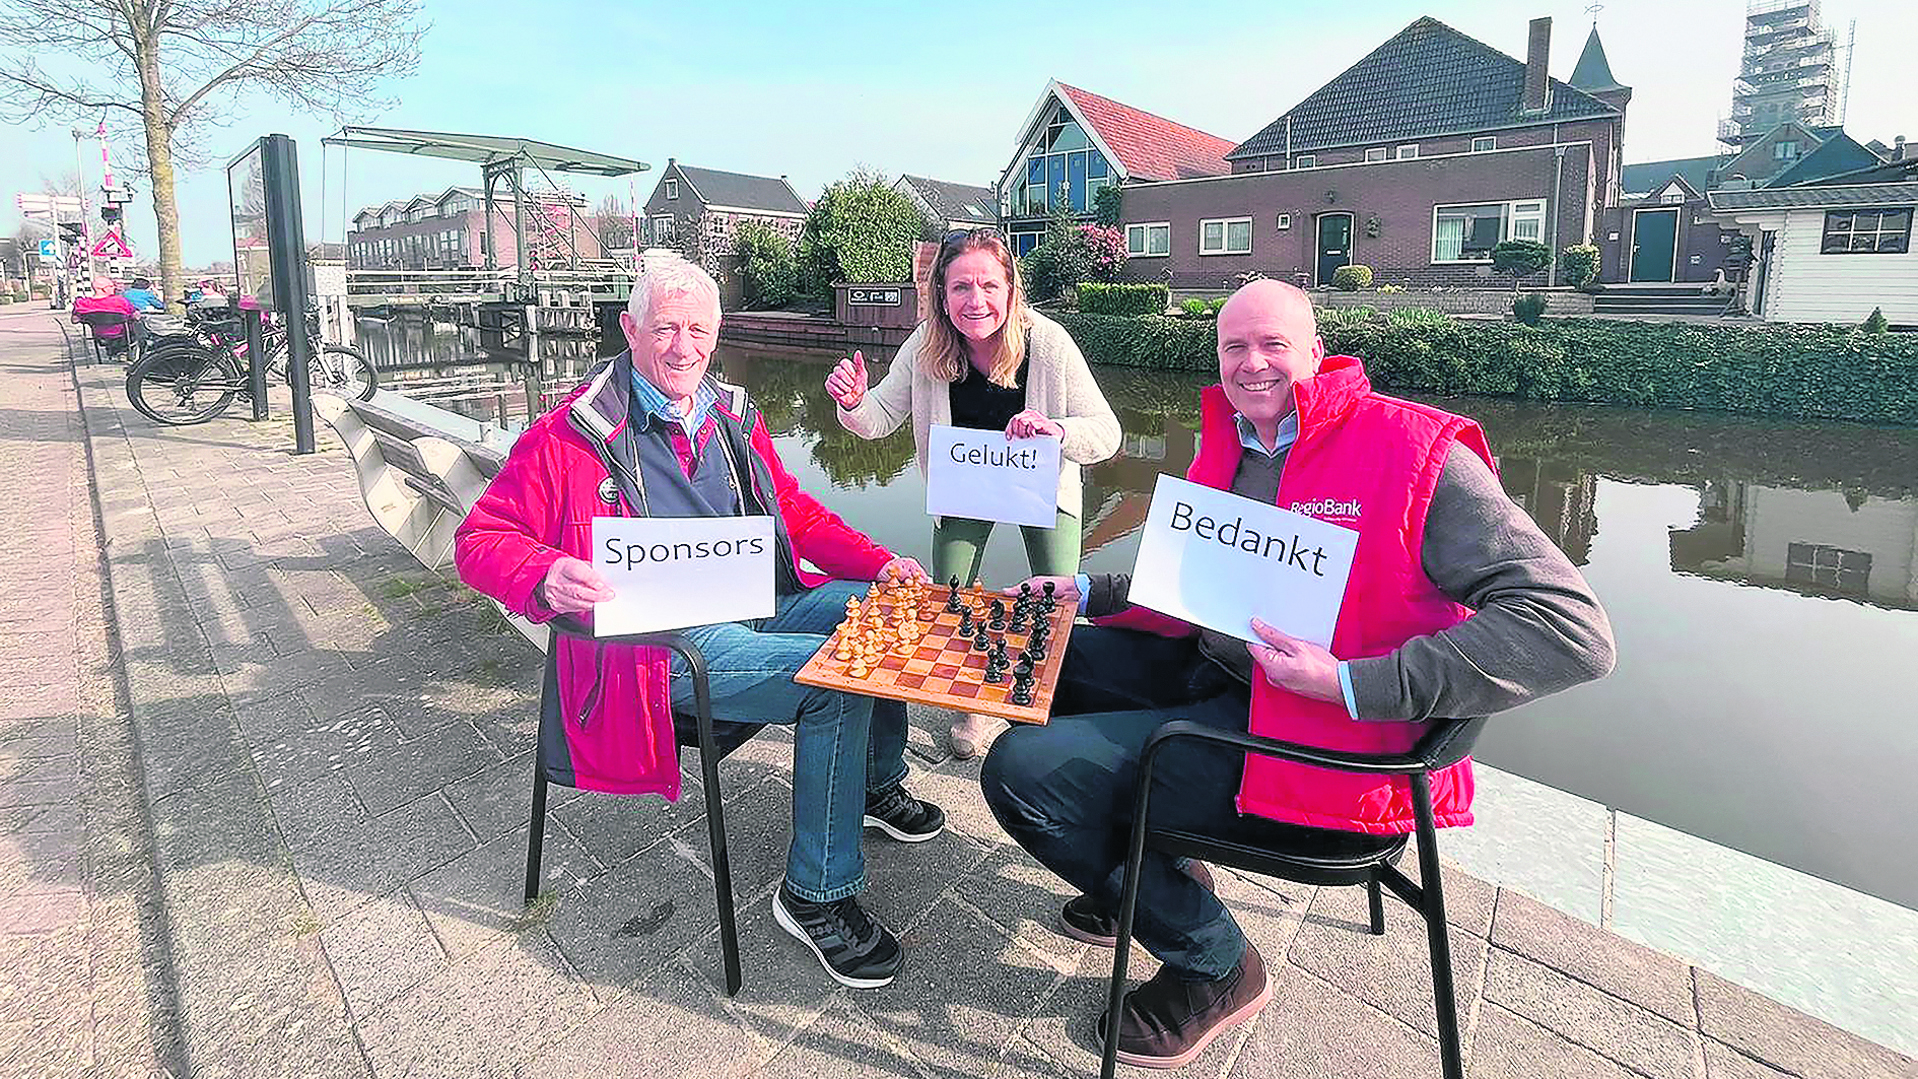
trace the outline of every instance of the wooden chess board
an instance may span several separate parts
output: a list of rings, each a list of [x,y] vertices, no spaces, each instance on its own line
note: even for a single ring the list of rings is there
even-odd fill
[[[857,677],[849,673],[851,661],[834,657],[848,637],[857,640],[855,624],[874,618],[890,626],[909,603],[910,590],[897,586],[881,586],[867,596],[817,652],[793,677],[797,683],[1038,724],[1047,723],[1076,610],[1072,602],[1057,602],[1051,616],[1045,658],[1034,665],[1030,705],[1011,703],[1014,679],[1009,671],[998,684],[984,681],[987,652],[975,650],[972,639],[959,636],[961,614],[946,611],[947,585],[927,584],[912,612],[923,634],[909,646],[890,646]],[[987,621],[992,600],[1005,600],[1009,612],[1014,600],[994,591],[976,587],[958,589],[960,601],[971,608],[975,622]],[[988,632],[990,638],[1004,637],[1009,656],[1016,661],[1032,634],[1008,630]]]

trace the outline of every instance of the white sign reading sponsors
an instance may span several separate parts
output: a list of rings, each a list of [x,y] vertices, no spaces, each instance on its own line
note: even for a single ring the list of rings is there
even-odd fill
[[[650,632],[774,615],[774,523],[771,516],[674,518],[606,516],[593,518],[591,562],[616,593],[615,599],[594,606],[594,628],[597,636]]]
[[[1008,440],[1003,430],[981,430],[932,424],[928,440],[927,513],[1050,528],[1055,526],[1060,467],[1060,439],[1050,436]]]
[[[1246,641],[1258,640],[1249,623],[1254,616],[1285,633],[1329,648],[1356,548],[1358,531],[1164,474],[1158,480],[1139,547],[1129,594],[1131,602]]]

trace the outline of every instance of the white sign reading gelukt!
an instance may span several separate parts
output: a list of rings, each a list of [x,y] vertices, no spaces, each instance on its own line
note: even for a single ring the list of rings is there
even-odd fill
[[[775,542],[771,516],[675,518],[606,516],[593,518],[591,561],[616,594],[614,599],[594,606],[594,630],[600,636],[649,632],[769,616],[775,613],[774,572]]]
[[[1216,631],[1250,641],[1258,639],[1249,624],[1254,616],[1290,635],[1330,648],[1358,540],[1358,531],[1167,475],[1160,475],[1143,531],[1128,597],[1132,602]]]
[[[1050,528],[1055,526],[1060,467],[1060,439],[1051,435],[1009,440],[1003,430],[982,430],[932,424],[928,434],[927,513],[936,516],[951,516]]]

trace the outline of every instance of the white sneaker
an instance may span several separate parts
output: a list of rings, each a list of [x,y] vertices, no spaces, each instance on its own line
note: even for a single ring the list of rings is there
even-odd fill
[[[964,713],[952,723],[949,734],[953,756],[960,759],[968,759],[987,751],[999,735],[1011,726],[1005,719],[980,714]]]

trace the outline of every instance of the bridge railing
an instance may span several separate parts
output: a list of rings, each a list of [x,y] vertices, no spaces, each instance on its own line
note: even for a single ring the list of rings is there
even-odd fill
[[[409,294],[466,294],[503,292],[516,278],[516,272],[511,268],[491,270],[385,270],[348,269],[346,273],[348,294],[404,293]]]

